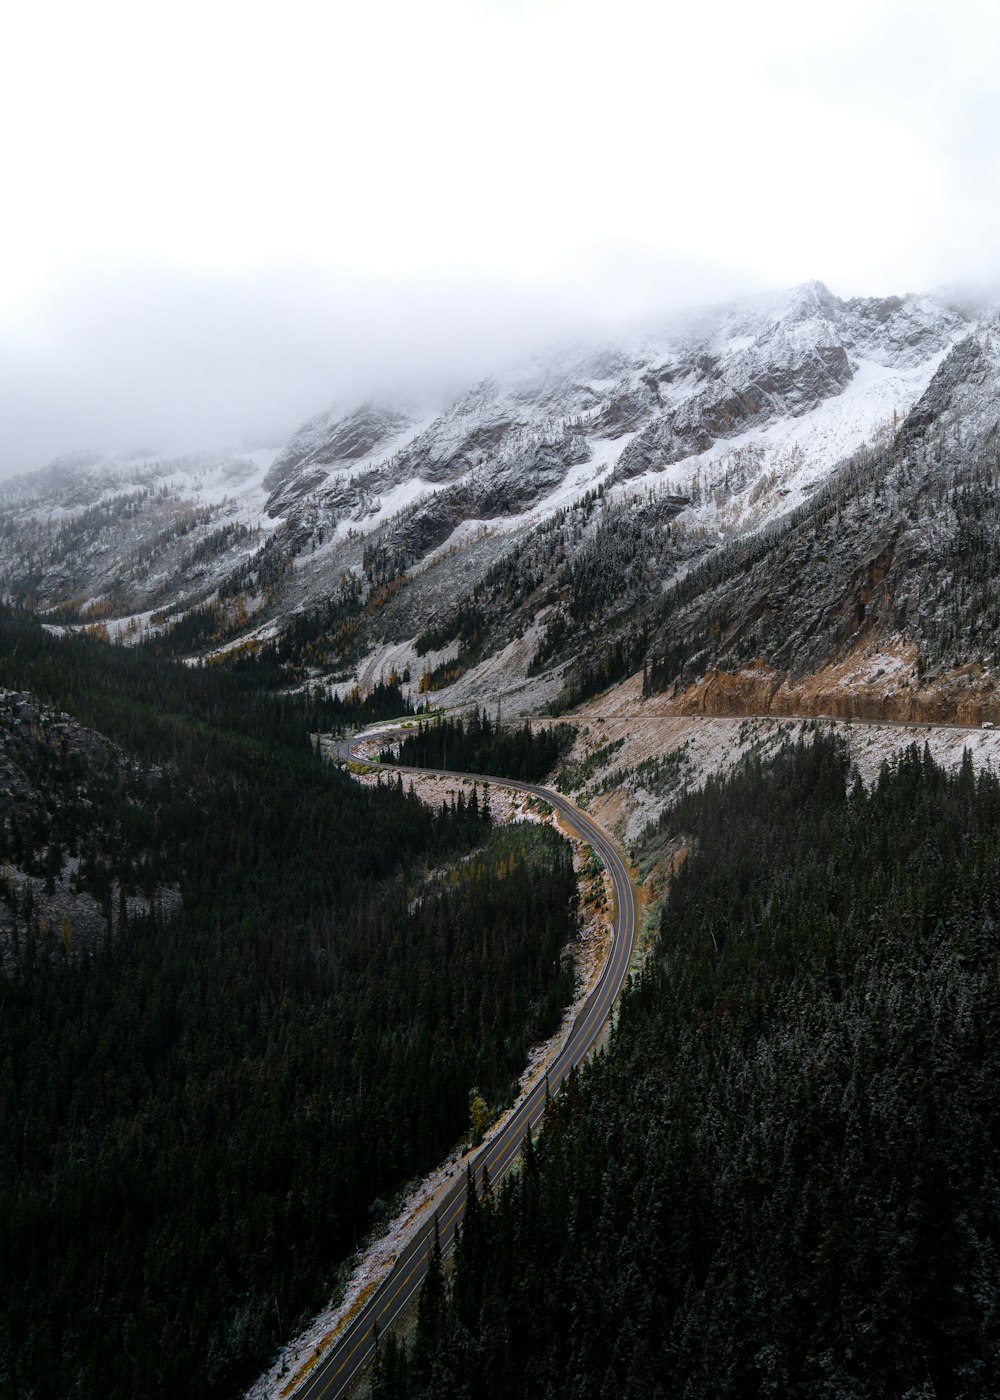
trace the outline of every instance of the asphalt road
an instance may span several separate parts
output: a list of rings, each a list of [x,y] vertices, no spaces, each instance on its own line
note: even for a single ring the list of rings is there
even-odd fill
[[[517,1103],[500,1132],[483,1147],[473,1162],[477,1182],[481,1182],[483,1165],[487,1167],[491,1182],[496,1184],[519,1155],[529,1124],[534,1130],[543,1115],[546,1086],[553,1095],[572,1069],[583,1061],[597,1042],[626,977],[636,935],[636,915],[632,887],[623,861],[601,827],[566,798],[546,788],[508,779],[392,766],[392,773],[434,773],[454,780],[464,776],[492,782],[532,794],[551,804],[590,843],[609,871],[613,884],[616,910],[611,951],[601,977],[579,1013],[569,1037],[548,1067],[547,1075]],[[295,1395],[297,1400],[335,1400],[347,1392],[369,1361],[373,1346],[373,1325],[377,1320],[379,1336],[386,1334],[418,1294],[424,1275],[433,1232],[433,1219],[404,1248],[388,1276]],[[442,1248],[447,1252],[463,1214],[466,1185],[464,1175],[458,1176],[439,1206],[438,1221]],[[336,746],[340,758],[353,759],[350,740]]]

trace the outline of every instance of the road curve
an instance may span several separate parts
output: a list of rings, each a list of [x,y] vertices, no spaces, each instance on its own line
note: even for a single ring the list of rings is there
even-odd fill
[[[546,1087],[554,1094],[572,1069],[581,1063],[596,1044],[614,1002],[625,981],[636,937],[636,914],[632,886],[623,861],[602,828],[565,797],[542,786],[498,777],[392,766],[392,772],[496,783],[546,800],[594,848],[609,871],[613,884],[616,908],[611,949],[601,977],[583,1005],[568,1037],[550,1064],[547,1073],[510,1111],[501,1131],[483,1146],[473,1163],[477,1182],[486,1166],[491,1182],[496,1183],[518,1157],[527,1129],[540,1123],[544,1108]],[[380,1336],[393,1326],[418,1293],[425,1273],[433,1226],[430,1220],[411,1238],[383,1282],[334,1345],[296,1392],[296,1400],[339,1400],[355,1382],[372,1355],[374,1322]],[[454,1239],[456,1225],[462,1218],[466,1188],[464,1177],[458,1177],[442,1200],[437,1213],[442,1248],[446,1251]],[[356,761],[350,740],[336,745],[337,756],[349,761]]]

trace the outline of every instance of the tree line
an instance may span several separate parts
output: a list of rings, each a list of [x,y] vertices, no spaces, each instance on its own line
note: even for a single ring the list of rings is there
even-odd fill
[[[380,751],[379,762],[495,775],[531,782],[541,782],[571,746],[575,735],[574,727],[566,724],[534,729],[526,719],[520,726],[505,726],[491,719],[486,711],[477,709],[467,720],[459,717],[419,723],[415,732],[407,733],[399,743],[397,754],[392,746]]]
[[[0,984],[0,1396],[230,1394],[252,1377],[296,1324],[330,1297],[338,1266],[411,1176],[435,1162],[467,1131],[472,1088],[492,1107],[508,1099],[531,1040],[556,1025],[571,986],[560,952],[575,929],[575,881],[568,847],[549,830],[493,830],[479,793],[432,811],[395,781],[365,790],[319,759],[310,740],[311,705],[260,694],[219,668],[194,668],[76,638],[54,639],[22,617],[0,617],[0,685],[18,685],[109,735],[128,755],[138,805],[146,772],[154,795],[146,838],[160,879],[177,882],[180,914],[124,917],[106,937],[72,955],[39,929]],[[115,802],[114,785],[84,776],[94,800]],[[77,854],[87,853],[86,823],[73,819]]]
[[[1000,781],[968,763],[949,776],[916,747],[887,769],[870,793],[852,778],[848,747],[818,736],[685,797],[666,817],[662,836],[688,853],[669,890],[657,947],[623,999],[608,1049],[571,1080],[548,1109],[542,1131],[499,1190],[473,1183],[450,1282],[432,1271],[411,1348],[383,1339],[373,1387],[376,1400],[421,1400],[425,1397],[599,1397],[820,1395],[989,1396],[1000,1387],[1000,1122],[995,1091],[1000,1059]]]

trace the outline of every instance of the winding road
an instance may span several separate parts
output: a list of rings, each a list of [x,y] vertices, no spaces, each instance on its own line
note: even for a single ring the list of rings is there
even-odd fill
[[[631,882],[621,857],[601,827],[565,797],[545,787],[497,777],[393,766],[391,772],[490,782],[530,794],[550,804],[593,847],[609,871],[614,887],[615,909],[611,950],[599,980],[583,1005],[567,1038],[548,1066],[547,1071],[510,1111],[500,1131],[484,1145],[472,1164],[478,1182],[485,1166],[493,1183],[499,1180],[519,1155],[528,1127],[536,1128],[544,1111],[546,1087],[554,1094],[573,1068],[582,1062],[597,1043],[614,1002],[625,981],[636,937],[636,912]],[[377,1321],[379,1336],[391,1328],[418,1294],[426,1267],[434,1227],[431,1219],[407,1243],[389,1273],[367,1303],[295,1392],[296,1400],[336,1400],[347,1393],[371,1357],[374,1337],[373,1326]],[[459,1176],[441,1200],[437,1212],[442,1249],[448,1251],[463,1213],[466,1188],[464,1176]],[[346,761],[360,761],[352,751],[357,739],[338,743],[335,753]]]

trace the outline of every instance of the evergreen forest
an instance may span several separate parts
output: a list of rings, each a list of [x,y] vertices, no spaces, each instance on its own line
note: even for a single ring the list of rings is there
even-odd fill
[[[219,667],[184,667],[144,647],[116,648],[80,637],[56,639],[21,615],[0,616],[0,686],[37,697],[105,735],[123,761],[88,774],[85,755],[70,755],[65,809],[29,834],[5,820],[0,858],[26,860],[26,842],[54,839],[85,864],[93,831],[99,833],[108,931],[91,945],[76,947],[30,919],[0,985],[0,1397],[231,1396],[335,1289],[337,1264],[385,1214],[395,1193],[468,1134],[471,1092],[495,1108],[508,1101],[532,1039],[552,1031],[572,988],[562,953],[574,933],[576,890],[569,847],[547,827],[492,828],[488,805],[476,791],[436,811],[420,803],[397,779],[365,789],[319,759],[312,739],[318,708],[306,697],[278,699]],[[141,818],[142,868],[110,859],[115,836],[133,838]],[[149,916],[131,916],[121,895],[139,883],[152,897]],[[180,892],[180,911],[168,917],[155,893],[170,886]],[[58,748],[45,753],[46,772],[63,761]]]
[[[1000,1391],[1000,1110],[1000,780],[965,763],[952,777],[913,747],[868,792],[852,776],[848,744],[820,733],[685,797],[665,817],[659,834],[679,866],[664,905],[659,939],[620,1007],[608,1049],[573,1077],[548,1110],[537,1140],[527,1139],[520,1168],[496,1187],[471,1182],[451,1279],[432,1266],[410,1347],[383,1339],[373,1382],[375,1400],[451,1397],[607,1400],[718,1396],[983,1397]]]
[[[460,717],[422,722],[400,741],[397,752],[389,746],[378,755],[381,762],[429,768],[488,774],[529,782],[541,782],[573,744],[575,729],[567,723],[534,730],[527,720],[517,727],[507,727],[491,720],[486,710],[474,712],[467,721]]]

